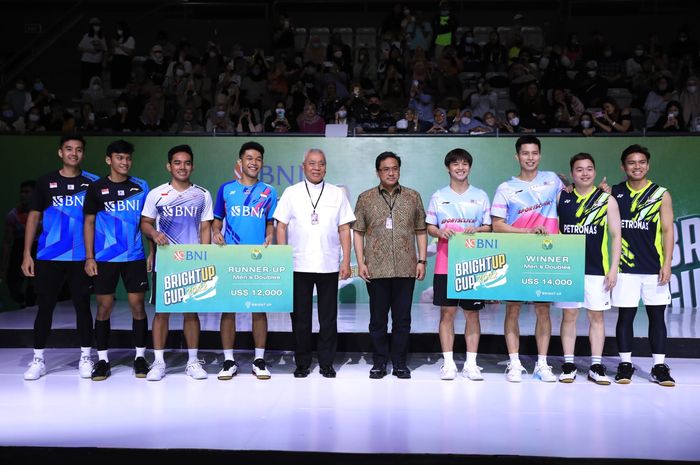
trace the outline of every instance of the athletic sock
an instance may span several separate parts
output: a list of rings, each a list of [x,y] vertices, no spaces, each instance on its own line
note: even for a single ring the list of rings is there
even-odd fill
[[[664,364],[665,362],[665,354],[652,354],[653,360],[653,364],[655,365],[660,364]]]
[[[146,347],[136,347],[135,349],[136,353],[135,354],[135,358],[141,357],[145,357],[145,355]]]
[[[591,356],[591,365],[602,364],[602,356]]]
[[[477,353],[475,352],[467,352],[466,355],[466,366],[476,366],[476,361]]]
[[[154,350],[154,363],[156,362],[160,362],[164,363],[164,350]]]
[[[198,349],[196,348],[192,349],[188,349],[188,363],[190,363],[194,362],[198,360]]]
[[[619,353],[619,354],[621,361],[621,363],[630,363],[632,362],[631,357],[632,352],[627,352],[621,353],[623,352]]]
[[[34,349],[33,352],[34,354],[34,358],[44,359],[44,353],[45,349]]]
[[[254,360],[261,359],[263,359],[264,358],[265,348],[255,348],[255,353]]]
[[[98,358],[99,360],[103,360],[108,363],[109,363],[108,354],[108,350],[98,350]]]
[[[91,347],[82,347],[80,348],[81,352],[81,357],[90,357],[91,355]]]
[[[510,362],[513,365],[521,365],[521,363],[519,359],[519,353],[511,353],[509,354]]]
[[[537,365],[547,365],[547,355],[538,355]]]
[[[224,360],[229,360],[234,361],[233,349],[225,349],[223,350],[224,354]]]
[[[446,366],[450,365],[454,363],[453,354],[452,350],[448,352],[443,352],[444,364]]]
[[[564,355],[564,362],[567,363],[574,363],[574,355]]]

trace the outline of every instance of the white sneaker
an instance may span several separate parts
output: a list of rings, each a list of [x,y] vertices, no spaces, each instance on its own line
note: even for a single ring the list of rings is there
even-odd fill
[[[146,377],[147,381],[158,381],[162,380],[165,376],[166,364],[160,361],[154,361],[149,370]]]
[[[536,363],[533,373],[533,378],[538,378],[544,382],[556,382],[557,378],[552,371],[552,367],[546,364]]]
[[[199,380],[205,379],[208,377],[208,373],[204,369],[202,365],[205,362],[202,360],[196,360],[196,359],[192,362],[187,364],[186,370],[186,374],[194,379]]]
[[[269,370],[268,370],[266,366],[266,362],[262,358],[258,358],[253,361],[252,369],[253,373],[257,378],[262,380],[271,378],[271,374]]]
[[[523,372],[527,373],[526,369],[519,362],[515,363],[509,362],[506,369],[506,377],[507,381],[512,382],[522,382],[522,374]]]
[[[29,367],[24,373],[24,380],[37,380],[42,376],[46,374],[46,369],[44,359],[35,357],[29,365]]]
[[[222,368],[216,377],[220,380],[229,380],[233,378],[237,373],[238,367],[235,361],[231,360],[225,360]]]
[[[465,364],[462,371],[462,375],[473,381],[483,381],[484,379],[481,373],[481,367],[475,365],[467,365]]]
[[[94,366],[94,362],[92,360],[89,356],[81,356],[79,363],[79,374],[81,378],[91,378]]]
[[[457,372],[457,368],[454,362],[448,363],[443,364],[440,370],[440,380],[454,380],[456,376]]]

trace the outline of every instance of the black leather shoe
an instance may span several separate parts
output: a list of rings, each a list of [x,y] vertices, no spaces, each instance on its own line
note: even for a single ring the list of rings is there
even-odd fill
[[[294,372],[294,377],[297,378],[304,378],[308,376],[310,372],[308,367],[297,366]]]
[[[336,376],[336,372],[333,367],[332,365],[321,365],[320,368],[319,372],[323,377],[328,378],[335,378]]]
[[[374,364],[370,371],[369,378],[372,379],[381,379],[387,375],[386,365],[384,364]]]
[[[411,372],[407,367],[403,367],[401,368],[397,368],[393,369],[392,374],[398,378],[401,379],[410,379],[411,377]]]

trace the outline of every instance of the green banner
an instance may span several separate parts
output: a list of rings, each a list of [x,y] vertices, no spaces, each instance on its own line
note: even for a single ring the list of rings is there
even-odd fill
[[[557,302],[568,301],[581,302],[584,296],[585,240],[584,235],[548,235],[479,233],[475,234],[458,234],[450,238],[448,252],[448,297],[454,299],[533,301]]]
[[[156,308],[157,312],[292,312],[293,273],[292,250],[291,246],[281,245],[265,247],[261,245],[170,245],[157,247],[157,259]]]

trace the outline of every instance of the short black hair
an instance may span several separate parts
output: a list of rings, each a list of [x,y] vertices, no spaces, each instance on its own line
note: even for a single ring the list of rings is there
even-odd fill
[[[80,141],[82,144],[84,150],[86,146],[86,142],[83,136],[79,134],[63,134],[60,139],[59,146],[59,150],[63,146],[65,142],[72,140]]]
[[[518,138],[515,145],[516,152],[519,152],[522,145],[529,144],[536,144],[541,151],[541,145],[540,141],[536,136],[530,135],[525,135]]]
[[[127,141],[121,139],[112,142],[107,146],[106,151],[106,156],[109,157],[114,153],[120,153],[133,154],[134,150],[134,145]]]
[[[33,189],[36,187],[36,181],[34,180],[25,180],[20,183],[20,190],[24,189],[25,187],[29,187]]]
[[[401,160],[399,156],[393,152],[387,151],[385,151],[378,155],[375,161],[375,165],[376,171],[379,171],[380,166],[381,162],[388,158],[393,158],[397,160],[399,168],[400,166],[401,168]]]
[[[239,158],[243,158],[242,157],[245,152],[246,151],[250,149],[258,151],[263,157],[264,155],[264,147],[260,144],[256,142],[252,141],[250,141],[241,145],[239,152]]]
[[[173,158],[174,154],[181,152],[185,152],[189,154],[192,162],[194,159],[194,155],[192,150],[190,146],[186,144],[182,144],[171,148],[168,152],[168,163],[171,163]]]
[[[621,164],[625,165],[624,164],[627,158],[630,154],[637,153],[642,153],[645,157],[647,162],[649,162],[651,158],[651,155],[648,148],[642,146],[638,144],[633,144],[624,149],[621,156]]]
[[[467,151],[461,148],[455,148],[448,152],[445,157],[444,163],[447,168],[452,163],[458,161],[466,161],[471,167],[473,163],[473,158],[471,154]]]
[[[573,170],[574,165],[577,161],[584,160],[590,160],[595,168],[595,161],[591,154],[583,152],[580,152],[571,157],[570,162],[570,169]]]

